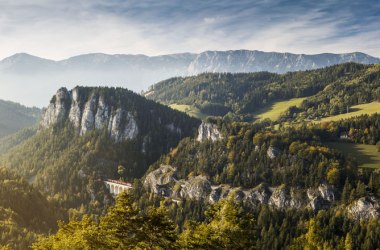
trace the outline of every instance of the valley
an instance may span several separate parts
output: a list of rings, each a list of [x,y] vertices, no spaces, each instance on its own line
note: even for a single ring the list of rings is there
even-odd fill
[[[289,53],[269,52],[254,50],[230,50],[226,51],[205,51],[198,53],[187,53],[165,54],[154,56],[135,54],[118,54],[90,53],[82,54],[59,60],[53,60],[25,53],[17,53],[0,60],[0,99],[10,99],[31,106],[44,107],[49,100],[59,87],[73,88],[78,84],[89,86],[118,86],[138,92],[147,90],[150,85],[175,76],[191,76],[206,72],[229,72],[234,73],[247,72],[258,72],[265,71],[277,73],[283,73],[292,71],[309,70],[349,62],[368,64],[379,63],[380,59],[360,52],[338,54],[328,53],[310,55]]]
[[[50,237],[46,227],[36,229],[33,221],[18,222],[13,226],[21,232],[25,228],[30,231],[22,244],[8,239],[23,234],[18,233],[3,239],[0,244],[9,243],[12,248],[22,249],[25,244],[33,244],[34,249],[49,249],[69,245],[75,248],[87,247],[99,249],[125,248],[150,244],[162,247],[172,243],[173,249],[187,248],[216,249],[229,245],[231,249],[250,248],[253,244],[265,249],[278,248],[284,244],[289,247],[308,244],[305,239],[312,222],[317,221],[322,228],[347,226],[338,234],[330,233],[323,237],[330,246],[336,246],[356,230],[360,230],[362,237],[352,241],[357,246],[363,246],[370,238],[367,226],[379,228],[380,186],[378,169],[380,162],[377,144],[380,140],[380,119],[378,114],[380,69],[377,65],[365,65],[348,63],[315,70],[277,74],[265,72],[251,73],[206,73],[184,78],[171,78],[152,86],[154,90],[140,95],[126,89],[110,87],[76,87],[72,89],[60,88],[52,98],[37,124],[0,139],[0,165],[15,173],[27,187],[49,203],[43,213],[65,222],[58,225],[49,221]],[[111,183],[129,183],[126,192],[109,188]],[[302,224],[301,229],[293,228],[288,221]],[[17,209],[5,204],[3,208],[19,213]],[[0,222],[0,227],[6,228],[8,218]],[[114,226],[121,229],[122,235],[112,230]],[[357,227],[357,221],[370,221]],[[125,225],[134,228],[133,232],[125,229]],[[208,241],[209,233],[217,238]],[[345,114],[347,105],[352,112]]]
[[[29,1],[0,1],[0,250],[324,250],[380,250],[380,1],[345,1],[341,0],[299,1],[271,0],[249,1],[112,0],[80,1],[49,0]]]

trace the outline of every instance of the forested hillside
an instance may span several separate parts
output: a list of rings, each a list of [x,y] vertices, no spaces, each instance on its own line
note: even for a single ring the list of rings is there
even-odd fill
[[[104,207],[112,202],[112,198],[101,180],[109,178],[131,181],[135,178],[143,176],[148,167],[161,156],[177,145],[178,141],[187,136],[193,135],[200,122],[184,114],[150,101],[125,89],[103,88],[85,88],[77,87],[72,92],[61,88],[52,99],[42,118],[39,130],[36,134],[27,132],[6,139],[3,151],[7,151],[0,159],[0,165],[16,170],[42,192],[66,208],[80,208],[82,204],[90,213],[100,213]],[[18,142],[20,137],[28,138],[24,141]]]
[[[145,95],[164,102],[195,106],[203,112],[224,117],[208,117],[201,121],[124,89],[77,87],[71,90],[59,89],[42,116],[38,129],[27,129],[0,140],[0,165],[13,170],[25,178],[50,201],[64,209],[63,218],[70,220],[60,223],[58,232],[53,230],[49,237],[43,229],[32,231],[26,242],[34,242],[37,234],[45,234],[33,245],[33,249],[111,249],[115,248],[178,249],[374,249],[380,248],[380,160],[371,157],[371,168],[361,162],[361,152],[353,154],[341,151],[348,146],[380,147],[380,114],[364,115],[343,120],[321,122],[320,118],[347,112],[352,105],[379,101],[379,65],[343,64],[319,70],[279,75],[265,72],[248,74],[202,74],[196,77],[171,79],[157,84],[160,88]],[[299,106],[287,109],[276,121],[266,120],[243,122],[239,120],[254,120],[254,111],[277,101],[306,96]],[[131,190],[120,195],[116,202],[102,181],[108,178],[134,183]]]
[[[203,129],[212,128],[210,133],[203,133],[195,139],[185,138],[168,154],[153,165],[141,181],[136,181],[130,195],[122,194],[118,201],[98,223],[85,218],[81,221],[73,220],[66,225],[62,225],[58,234],[42,240],[34,245],[35,249],[58,246],[63,242],[72,246],[101,248],[126,246],[179,249],[322,249],[377,249],[380,245],[379,203],[380,195],[379,170],[359,168],[354,157],[347,158],[339,152],[326,146],[327,142],[340,141],[347,143],[372,143],[380,140],[379,115],[360,117],[344,121],[275,128],[268,123],[227,123],[220,120],[210,120],[202,125]],[[114,225],[118,230],[111,230]],[[216,132],[222,135],[215,137]],[[347,132],[347,137],[341,138]]]
[[[57,220],[63,215],[63,210],[54,205],[50,202],[39,192],[34,188],[31,187],[24,179],[12,172],[3,168],[0,168],[0,248],[3,246],[8,245],[16,249],[27,249],[30,244],[36,240],[38,236],[55,230],[57,226]]]
[[[146,97],[168,105],[173,103],[190,105],[199,109],[202,113],[212,116],[221,116],[234,120],[254,120],[253,114],[261,108],[269,106],[278,101],[299,97],[308,97],[299,108],[293,107],[284,113],[282,120],[295,121],[311,120],[337,114],[346,113],[351,106],[380,100],[380,65],[364,65],[348,63],[310,71],[292,72],[281,75],[266,72],[239,74],[223,73],[206,73],[191,77],[179,78],[173,78],[153,85],[149,91],[145,93]]]
[[[0,138],[18,131],[25,128],[35,126],[40,118],[41,110],[37,108],[28,108],[19,104],[7,101],[0,100]]]

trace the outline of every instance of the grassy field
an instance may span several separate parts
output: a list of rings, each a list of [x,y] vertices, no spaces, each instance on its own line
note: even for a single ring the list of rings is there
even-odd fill
[[[338,142],[330,142],[332,143],[327,143],[328,146],[332,148],[336,149],[340,151],[344,154],[348,156],[354,157],[356,158],[358,162],[360,167],[367,168],[380,168],[380,152],[377,151],[377,147],[374,145],[367,145],[350,143]]]
[[[178,104],[170,104],[169,107],[176,110],[187,113],[190,116],[200,119],[202,119],[206,117],[206,115],[204,114],[198,109],[197,108],[190,105]]]
[[[334,121],[350,118],[366,114],[370,115],[376,113],[380,113],[380,102],[372,102],[372,103],[356,105],[351,107],[352,112],[347,113],[329,117],[322,118],[319,122]]]
[[[294,106],[299,106],[305,98],[294,98],[289,100],[277,102],[273,104],[263,108],[254,113],[255,118],[262,120],[263,119],[267,119],[267,118],[273,121],[278,120],[281,114],[281,113],[285,112],[289,107]]]

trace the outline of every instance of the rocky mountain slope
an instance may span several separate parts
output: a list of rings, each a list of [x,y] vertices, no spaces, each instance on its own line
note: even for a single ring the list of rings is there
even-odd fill
[[[117,179],[121,178],[130,181],[144,175],[149,165],[156,161],[163,154],[167,153],[183,138],[193,135],[201,122],[182,113],[148,100],[128,90],[119,88],[101,88],[77,87],[71,90],[64,88],[59,89],[43,113],[38,132],[25,136],[26,140],[20,143],[17,138],[6,140],[10,145],[0,159],[0,165],[15,169],[43,192],[55,200],[61,201],[63,207],[77,207],[82,204],[96,213],[100,211],[101,207],[110,201],[110,197],[101,180],[106,178]]]
[[[231,51],[208,51],[197,54],[186,53],[160,56],[130,55],[124,55],[91,54],[81,55],[58,61],[49,60],[22,53],[11,56],[0,61],[0,80],[2,85],[0,98],[4,98],[19,101],[29,105],[44,105],[47,99],[59,86],[50,83],[54,82],[69,88],[75,87],[74,82],[92,86],[107,85],[126,87],[138,92],[146,89],[152,84],[165,79],[176,76],[185,76],[198,74],[204,72],[249,72],[266,71],[280,73],[291,71],[314,69],[347,62],[354,62],[366,64],[380,63],[380,59],[358,52],[343,54],[327,54],[309,55],[285,53],[239,50]],[[47,96],[41,96],[40,88],[43,88]],[[11,94],[16,90],[18,95]]]
[[[354,159],[347,159],[337,152],[324,145],[327,141],[336,140],[338,133],[321,129],[317,126],[308,128],[274,130],[269,128],[264,124],[260,125],[244,124],[226,124],[220,122],[216,123],[204,122],[199,126],[197,138],[191,139],[184,139],[179,144],[169,155],[160,159],[143,179],[143,185],[146,190],[159,196],[168,198],[177,203],[187,201],[202,202],[208,204],[214,204],[223,199],[230,199],[250,207],[255,207],[263,205],[282,210],[298,210],[309,209],[313,211],[335,209],[342,204],[348,217],[357,220],[380,217],[379,199],[369,187],[365,188],[363,182],[369,181],[358,170]],[[360,122],[348,122],[353,129],[360,130]],[[346,130],[342,124],[329,124],[337,130]],[[347,191],[355,185],[356,191]],[[375,130],[372,135],[379,136]],[[367,118],[368,125],[372,121]],[[379,126],[375,124],[373,128]]]

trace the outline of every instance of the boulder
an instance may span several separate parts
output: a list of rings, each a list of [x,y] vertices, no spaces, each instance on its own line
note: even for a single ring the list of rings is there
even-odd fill
[[[367,220],[372,218],[379,219],[379,207],[380,209],[379,203],[375,197],[362,197],[356,201],[347,208],[348,213],[350,217],[356,220]]]

